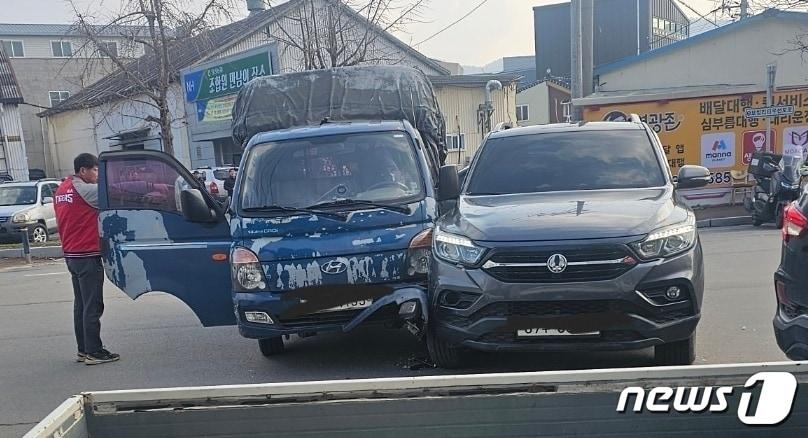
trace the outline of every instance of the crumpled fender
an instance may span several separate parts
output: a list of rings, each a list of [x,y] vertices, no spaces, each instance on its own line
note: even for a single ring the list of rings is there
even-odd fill
[[[379,309],[385,306],[395,303],[399,306],[405,302],[416,299],[420,302],[421,315],[424,323],[426,324],[428,320],[428,312],[427,289],[416,286],[409,286],[397,290],[376,300],[372,305],[363,311],[347,324],[343,328],[343,332],[348,332],[354,329]]]

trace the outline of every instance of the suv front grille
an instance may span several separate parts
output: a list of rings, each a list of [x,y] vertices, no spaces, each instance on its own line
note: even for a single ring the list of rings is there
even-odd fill
[[[11,218],[9,217],[0,217],[0,223],[4,223],[8,221]]]
[[[610,280],[618,277],[632,268],[637,262],[626,248],[620,245],[558,249],[545,249],[528,252],[499,252],[490,257],[483,269],[498,280],[509,283],[563,283]],[[552,272],[547,265],[550,258],[556,254],[563,255],[567,261],[567,265],[563,272],[557,273]]]

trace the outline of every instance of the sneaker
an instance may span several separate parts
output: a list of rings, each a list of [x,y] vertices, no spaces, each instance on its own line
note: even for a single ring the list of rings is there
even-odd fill
[[[77,352],[77,356],[76,361],[77,363],[84,362],[86,358],[86,353],[81,352]]]
[[[86,365],[93,365],[100,364],[117,361],[121,358],[118,354],[112,353],[107,350],[102,348],[102,349],[95,353],[90,353],[86,354],[84,361]]]

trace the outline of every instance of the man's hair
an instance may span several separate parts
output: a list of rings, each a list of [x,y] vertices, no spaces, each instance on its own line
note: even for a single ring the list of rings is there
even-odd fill
[[[96,156],[92,154],[88,153],[82,153],[77,156],[74,160],[74,170],[77,175],[82,168],[91,169],[98,166],[98,160]]]

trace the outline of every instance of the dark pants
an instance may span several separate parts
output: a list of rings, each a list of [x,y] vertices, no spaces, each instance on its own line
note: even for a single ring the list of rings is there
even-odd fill
[[[88,257],[86,258],[65,258],[68,269],[71,275],[74,293],[74,328],[79,352],[90,353],[95,353],[102,349],[102,343],[100,335],[100,319],[104,311],[103,292],[104,271],[100,257]]]

